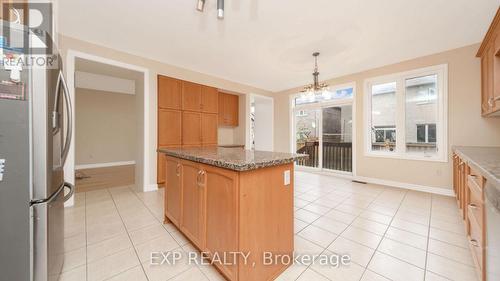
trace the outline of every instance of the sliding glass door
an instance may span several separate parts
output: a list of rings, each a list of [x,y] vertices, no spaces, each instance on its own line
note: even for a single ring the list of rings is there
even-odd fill
[[[322,168],[324,169],[347,172],[352,172],[352,105],[343,105],[328,107],[322,109],[322,138],[321,142],[322,160]]]
[[[322,95],[317,98],[307,98],[299,97],[294,100],[293,118],[294,130],[294,141],[295,151],[298,153],[308,154],[310,158],[298,160],[295,164],[309,169],[335,171],[342,173],[353,173],[353,107],[352,103],[353,93],[353,88],[342,88],[335,91],[330,95]],[[340,97],[339,99],[331,98],[333,97]]]
[[[319,149],[320,127],[320,109],[305,109],[301,110],[295,111],[295,142],[296,152],[309,155],[309,159],[302,159],[297,162],[298,165],[319,168]]]

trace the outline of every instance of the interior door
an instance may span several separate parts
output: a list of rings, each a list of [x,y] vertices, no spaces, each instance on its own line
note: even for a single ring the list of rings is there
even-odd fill
[[[204,230],[204,186],[201,180],[201,173],[200,166],[194,162],[186,161],[181,161],[182,167],[182,216],[180,225],[181,229],[195,245],[200,248],[204,248],[203,240]]]
[[[340,105],[322,108],[322,136],[321,140],[322,162],[322,168],[325,169],[352,173],[352,127],[353,120],[352,117],[352,105]]]

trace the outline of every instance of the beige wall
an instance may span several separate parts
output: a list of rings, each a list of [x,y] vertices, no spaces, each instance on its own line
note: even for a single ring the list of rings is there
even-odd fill
[[[76,89],[75,108],[75,155],[76,165],[104,163],[126,161],[135,161],[136,157],[136,142],[137,138],[136,129],[136,114],[135,95],[114,93],[87,89]]]
[[[157,114],[156,110],[157,106],[157,75],[160,74],[180,79],[215,87],[230,92],[245,94],[253,93],[268,96],[273,93],[261,89],[215,77],[201,73],[192,71],[153,60],[134,55],[102,46],[83,41],[70,37],[59,35],[59,50],[63,59],[63,65],[68,64],[66,59],[68,50],[72,50],[121,62],[145,68],[149,70],[148,84],[149,88],[149,104],[145,106],[150,109],[148,116],[149,121],[149,141],[147,153],[149,158],[149,163],[147,163],[150,168],[149,175],[146,175],[150,186],[156,185],[156,170]],[[138,122],[142,122],[142,112],[138,112]],[[140,156],[137,160],[139,173],[141,169]],[[140,175],[136,175],[136,182],[141,182]],[[138,134],[142,133],[143,127],[141,123]],[[241,137],[240,133],[233,134],[239,139]],[[152,187],[143,187],[149,190]],[[139,155],[143,153],[141,148]],[[136,83],[136,88],[140,88]]]
[[[500,146],[500,118],[482,118],[480,112],[480,61],[475,56],[479,44],[469,46],[395,64],[333,79],[327,81],[330,85],[341,84],[352,82],[356,82],[356,152],[357,176],[381,179],[390,181],[450,189],[452,185],[451,145]],[[449,159],[448,163],[391,159],[368,157],[364,156],[363,108],[364,80],[368,78],[439,64],[448,64],[448,121]],[[290,106],[289,95],[297,93],[300,89],[296,88],[275,94],[275,149],[282,151],[290,151]]]

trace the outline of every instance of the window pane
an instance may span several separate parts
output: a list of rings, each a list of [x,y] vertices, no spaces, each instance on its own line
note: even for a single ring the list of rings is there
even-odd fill
[[[353,95],[353,89],[354,88],[351,87],[342,89],[334,90],[326,90],[320,93],[319,93],[312,95],[305,95],[295,98],[295,105],[300,105],[304,104],[317,103],[323,101],[341,99],[352,99]]]
[[[410,153],[427,154],[434,154],[437,152],[436,139],[436,127],[438,107],[437,106],[437,74],[406,79],[405,84],[405,95],[406,105],[405,109],[406,139],[406,151]]]
[[[426,140],[426,130],[425,125],[417,125],[417,142],[425,142]]]
[[[314,167],[318,167],[319,163],[319,121],[320,111],[315,109],[313,110],[305,110],[295,111],[295,117],[296,149],[297,153],[301,153],[310,155],[308,159],[302,159],[297,161],[297,164],[300,165]]]
[[[433,143],[437,142],[436,141],[436,124],[429,124],[428,127],[428,142]]]
[[[322,132],[323,136],[322,140],[323,162],[322,161],[323,168],[348,172],[352,172],[352,105],[342,105],[344,106],[339,106],[324,108],[322,110],[322,118],[323,122],[322,126],[323,130]]]
[[[371,123],[372,131],[372,151],[395,151],[396,139],[396,82],[395,82],[373,85],[371,90],[372,106],[371,118],[372,124]]]

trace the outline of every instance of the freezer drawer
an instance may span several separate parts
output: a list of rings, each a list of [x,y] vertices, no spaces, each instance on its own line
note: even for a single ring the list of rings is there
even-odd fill
[[[64,261],[64,202],[73,194],[73,187],[66,183],[60,187],[58,191],[45,202],[31,205],[32,225],[32,231],[33,281],[58,281]],[[70,192],[64,197],[64,191],[65,187],[70,187]]]

